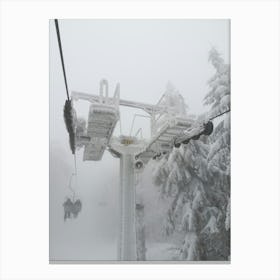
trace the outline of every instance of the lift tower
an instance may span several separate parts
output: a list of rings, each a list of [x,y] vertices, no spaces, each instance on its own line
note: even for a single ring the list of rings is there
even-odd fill
[[[99,95],[95,95],[72,91],[72,102],[81,99],[90,102],[90,104],[87,122],[77,118],[75,112],[75,137],[76,147],[84,147],[83,161],[97,161],[101,160],[106,148],[110,151],[113,156],[120,158],[120,182],[119,197],[120,203],[119,220],[118,259],[122,261],[133,261],[137,260],[136,247],[135,211],[136,206],[135,199],[135,172],[141,170],[147,162],[151,159],[171,152],[177,139],[184,136],[185,131],[190,130],[194,121],[186,115],[185,104],[183,97],[179,93],[171,94],[165,93],[156,105],[152,105],[144,103],[125,100],[120,99],[120,87],[118,83],[113,97],[109,97],[108,81],[104,79],[100,81]],[[114,137],[113,132],[120,117],[119,106],[124,106],[136,108],[144,110],[150,118],[151,130],[151,135],[150,139],[140,139],[136,137],[120,135],[119,137]],[[201,131],[204,127],[198,127]]]

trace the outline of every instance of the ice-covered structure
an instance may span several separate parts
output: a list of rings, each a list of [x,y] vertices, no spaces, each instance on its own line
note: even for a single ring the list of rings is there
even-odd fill
[[[120,158],[120,222],[118,248],[118,256],[119,260],[137,260],[136,247],[136,239],[135,218],[136,214],[135,189],[135,177],[149,160],[163,154],[171,152],[174,146],[175,141],[179,136],[184,139],[184,132],[192,127],[194,120],[186,114],[186,105],[182,96],[169,83],[165,92],[159,102],[155,105],[125,100],[120,99],[120,88],[118,83],[113,97],[109,97],[108,90],[108,82],[103,79],[100,83],[100,90],[99,95],[91,95],[86,93],[72,92],[72,100],[84,99],[91,103],[88,115],[88,121],[83,120],[78,118],[76,122],[76,147],[84,147],[84,160],[93,161],[101,160],[106,148],[110,151],[113,156]],[[119,106],[124,106],[142,109],[148,114],[151,121],[151,135],[150,139],[140,139],[132,135],[126,136],[113,137],[113,132],[119,119]]]
[[[117,122],[119,119],[119,86],[117,86],[114,97],[111,99],[109,99],[108,92],[108,82],[105,80],[101,80],[100,84],[100,88],[99,99],[90,106],[88,117],[87,128],[85,127],[85,123],[80,120],[78,123],[76,131],[77,136],[76,139],[77,146],[84,146],[84,153],[83,160],[89,160],[96,161],[101,160],[105,149],[110,141],[111,137]]]

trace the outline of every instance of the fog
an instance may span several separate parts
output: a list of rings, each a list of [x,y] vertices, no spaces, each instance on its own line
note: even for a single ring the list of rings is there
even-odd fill
[[[60,30],[69,90],[98,94],[100,79],[104,78],[109,80],[109,96],[113,94],[117,82],[120,82],[120,98],[136,101],[155,104],[164,92],[167,83],[171,82],[179,91],[185,99],[190,113],[197,114],[204,112],[208,108],[203,106],[203,98],[208,91],[207,82],[214,72],[208,61],[208,51],[214,45],[223,55],[227,62],[229,58],[229,20],[59,20]],[[101,162],[82,162],[83,149],[77,152],[77,181],[74,181],[78,197],[83,201],[83,208],[77,219],[68,220],[64,222],[62,205],[66,196],[72,195],[68,187],[71,175],[74,171],[74,161],[69,146],[68,136],[63,119],[63,110],[66,94],[54,23],[50,20],[50,179],[50,260],[116,260],[117,249],[119,161],[106,151]],[[121,108],[121,125],[123,134],[128,134],[134,113],[145,113],[138,110]],[[74,104],[78,115],[87,118],[89,103],[80,101]],[[148,119],[136,119],[134,133],[141,125],[144,129],[144,136],[149,137],[149,124]],[[120,128],[118,123],[114,134],[119,136]]]

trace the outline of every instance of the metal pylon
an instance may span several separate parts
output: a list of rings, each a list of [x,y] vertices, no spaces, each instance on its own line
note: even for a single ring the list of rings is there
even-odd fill
[[[133,160],[133,154],[122,154],[120,158],[120,196],[119,200],[120,208],[120,225],[118,247],[118,259],[125,261],[131,261],[136,260],[136,239],[135,216],[135,209],[136,205],[135,200],[135,188]]]

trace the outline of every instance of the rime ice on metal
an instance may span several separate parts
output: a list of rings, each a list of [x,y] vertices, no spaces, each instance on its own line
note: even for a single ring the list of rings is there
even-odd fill
[[[147,104],[139,102],[124,100],[120,99],[120,88],[118,83],[113,97],[109,97],[109,89],[107,80],[101,80],[99,96],[76,92],[72,92],[72,100],[84,99],[91,103],[87,123],[81,119],[77,119],[76,128],[76,145],[79,147],[84,147],[84,160],[93,161],[101,160],[105,149],[108,148],[112,155],[120,158],[120,221],[118,245],[118,256],[119,260],[136,260],[137,258],[135,219],[136,212],[135,193],[135,174],[139,172],[150,159],[172,151],[176,138],[183,135],[186,130],[191,128],[194,122],[192,118],[188,117],[186,113],[186,106],[183,98],[174,88],[171,84],[168,84],[166,91],[156,105]],[[139,139],[135,137],[122,135],[118,137],[113,137],[112,135],[119,117],[119,105],[142,109],[150,116],[151,124],[151,139]],[[198,129],[203,130],[200,126]]]

